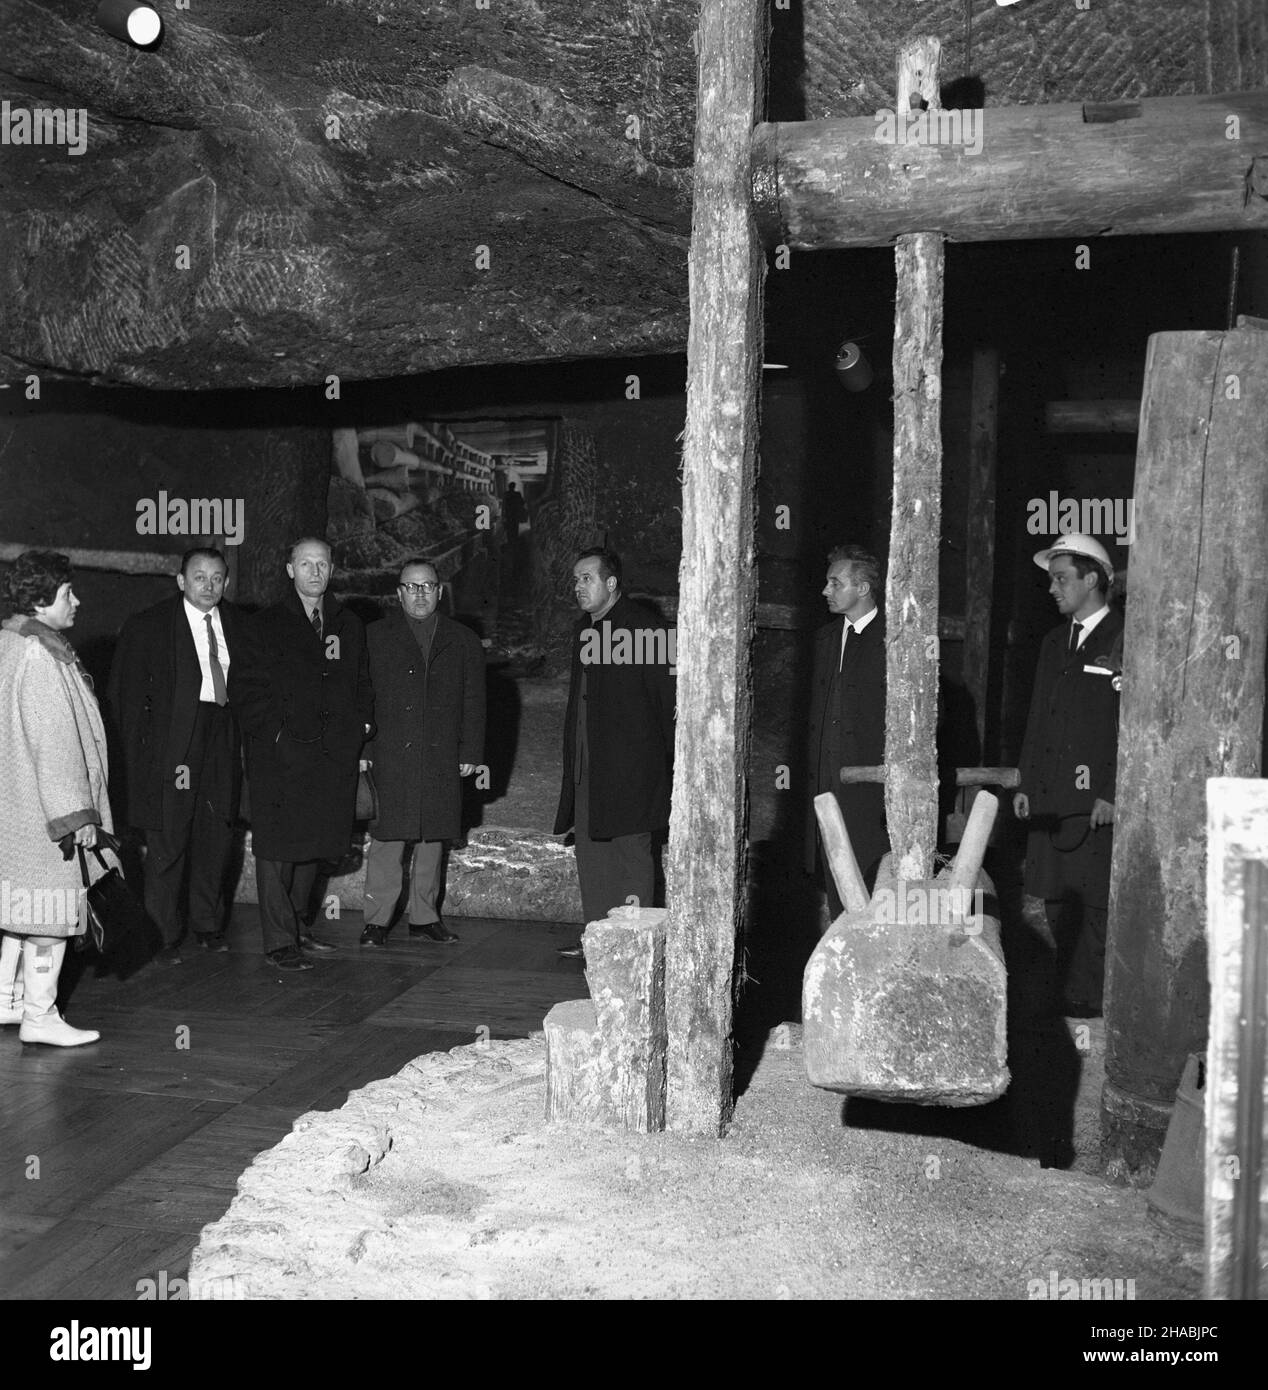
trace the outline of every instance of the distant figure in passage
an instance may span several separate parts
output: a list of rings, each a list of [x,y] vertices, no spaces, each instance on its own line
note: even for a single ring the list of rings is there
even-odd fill
[[[876,603],[882,582],[881,564],[872,554],[857,545],[842,545],[830,551],[824,594],[832,620],[816,633],[809,721],[809,767],[815,795],[830,792],[837,798],[860,870],[870,891],[881,859],[891,849],[885,818],[884,791],[882,783],[841,784],[840,771],[842,767],[883,765],[885,753],[886,664],[884,616]],[[843,909],[820,845],[812,801],[807,825],[806,870],[813,874],[818,862],[826,888],[830,915],[834,919]]]
[[[91,684],[66,636],[81,603],[74,593],[68,556],[50,551],[29,550],[20,555],[0,585],[0,610],[8,615],[0,626],[0,884],[3,889],[0,923],[0,1024],[18,1024],[20,1041],[68,1048],[95,1042],[100,1033],[71,1027],[61,1016],[55,999],[68,939],[84,935],[81,870],[76,847],[93,848],[99,831],[113,829],[107,790],[107,746],[103,724]],[[93,854],[85,857],[91,882],[104,872]]]
[[[1020,789],[1014,794],[1014,813],[1029,825],[1024,892],[1044,899],[1047,918],[1057,945],[1063,1011],[1067,1017],[1096,1017],[1102,1012],[1115,788],[1119,697],[1114,685],[1115,666],[1121,666],[1122,618],[1106,601],[1114,573],[1108,554],[1098,541],[1084,534],[1068,534],[1033,558],[1050,576],[1049,591],[1064,619],[1042,641],[1019,767]]]
[[[306,536],[293,545],[286,568],[293,587],[283,600],[253,616],[246,626],[242,657],[234,662],[229,675],[229,697],[246,739],[253,850],[265,955],[276,968],[291,971],[312,968],[306,954],[336,949],[308,932],[302,920],[320,861],[342,859],[351,845],[361,747],[372,731],[374,704],[368,669],[365,630],[361,620],[326,592],[333,572],[330,547],[324,539]]]
[[[368,628],[369,664],[375,699],[376,735],[364,754],[372,764],[379,811],[372,825],[367,864],[363,945],[384,946],[401,889],[403,860],[410,855],[409,934],[413,937],[447,944],[459,938],[443,924],[437,909],[444,843],[461,835],[461,778],[471,775],[482,761],[485,723],[485,665],[483,647],[472,631],[437,611],[444,587],[431,563],[411,559],[401,568],[397,590],[401,608]]]
[[[561,834],[575,827],[576,859],[586,922],[602,919],[612,907],[633,902],[645,907],[653,905],[654,865],[652,835],[668,826],[673,769],[675,678],[673,635],[654,614],[622,595],[620,558],[608,549],[584,550],[573,567],[574,594],[583,615],[575,627],[569,696],[564,728],[563,775],[554,833]],[[584,957],[579,942],[560,950],[565,956]]]
[[[241,736],[227,699],[228,673],[239,652],[241,614],[223,598],[228,572],[227,560],[217,548],[187,550],[176,582],[179,592],[126,620],[117,643],[109,683],[109,707],[122,737],[124,822],[145,832],[146,853],[144,869],[146,908],[164,936],[160,961],[180,964],[179,946],[188,925],[202,949],[225,952],[226,876],[241,787]],[[187,911],[182,911],[182,884],[187,880]]]

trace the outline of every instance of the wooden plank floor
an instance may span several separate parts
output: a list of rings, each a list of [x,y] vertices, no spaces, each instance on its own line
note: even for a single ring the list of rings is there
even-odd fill
[[[352,1089],[393,1073],[415,1056],[489,1038],[521,1037],[538,1028],[553,1003],[588,994],[580,964],[557,956],[556,948],[577,938],[576,926],[454,919],[461,941],[449,947],[411,941],[402,924],[382,951],[359,948],[360,914],[318,925],[317,933],[341,948],[301,974],[279,975],[262,961],[255,908],[239,905],[231,927],[229,955],[188,951],[180,967],[148,965],[125,981],[87,969],[74,980],[66,1013],[77,1026],[99,1028],[103,1041],[83,1049],[24,1047],[15,1028],[0,1029],[0,1297],[7,1299],[136,1299],[140,1279],[184,1278],[199,1230],[225,1212],[240,1174],[258,1153],[278,1142],[306,1110],[338,1108]]]

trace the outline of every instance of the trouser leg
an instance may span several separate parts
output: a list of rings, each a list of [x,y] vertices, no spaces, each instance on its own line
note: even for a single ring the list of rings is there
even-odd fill
[[[255,856],[257,892],[265,955],[288,947],[298,949],[300,933],[300,919],[293,900],[297,868],[301,867],[292,862],[268,860]]]
[[[163,826],[145,831],[144,895],[146,910],[161,932],[165,946],[175,946],[184,934],[184,922],[180,907],[181,890],[187,867],[187,853],[192,831],[197,794],[191,789],[180,790],[170,787],[165,789],[163,799]]]
[[[650,832],[597,840],[589,836],[589,802],[587,778],[583,775],[576,790],[575,848],[586,923],[604,918],[612,907],[629,904],[647,907],[653,906],[654,878],[654,859]]]
[[[402,886],[402,862],[405,845],[404,841],[380,841],[371,836],[367,855],[364,900],[364,920],[366,925],[385,928],[390,926]]]
[[[1099,1010],[1103,1002],[1107,924],[1107,908],[1083,905],[1081,919],[1071,944],[1068,967],[1065,978],[1064,993],[1067,1000],[1086,1003]]]
[[[440,920],[436,905],[439,892],[444,841],[420,841],[415,845],[410,871],[409,921],[411,925],[431,925]]]
[[[189,835],[188,859],[188,919],[191,930],[199,936],[218,935],[224,930],[226,915],[225,879],[234,833],[227,814],[227,803],[232,782],[232,717],[227,708],[203,703],[194,745],[201,750],[201,764],[196,777],[198,795]]]

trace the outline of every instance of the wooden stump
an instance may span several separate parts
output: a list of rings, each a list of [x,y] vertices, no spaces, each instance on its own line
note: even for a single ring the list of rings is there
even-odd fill
[[[568,1001],[555,1006],[546,1016],[547,1062],[547,1120],[610,1126],[643,1133],[664,1128],[666,1061],[665,990],[665,909],[615,908],[606,919],[590,923],[583,938],[591,1000]]]

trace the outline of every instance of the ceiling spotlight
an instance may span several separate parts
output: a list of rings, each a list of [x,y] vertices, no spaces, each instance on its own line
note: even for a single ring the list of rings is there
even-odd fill
[[[111,36],[139,47],[151,47],[159,38],[162,32],[162,21],[157,11],[149,5],[138,3],[134,0],[101,0],[96,15],[97,21]]]
[[[873,373],[871,365],[859,346],[854,341],[846,341],[839,347],[835,363],[835,370],[842,385],[851,392],[860,392],[866,390],[873,380]]]

